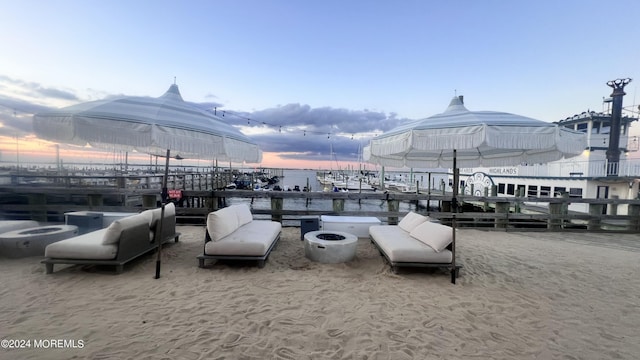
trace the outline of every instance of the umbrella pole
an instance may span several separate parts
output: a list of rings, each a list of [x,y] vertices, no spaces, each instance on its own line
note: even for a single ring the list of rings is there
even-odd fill
[[[161,214],[159,222],[157,226],[156,233],[156,240],[158,241],[158,245],[156,265],[155,279],[160,278],[161,258],[161,253],[163,238],[162,239],[163,231],[163,226],[165,209],[165,205],[166,204],[162,203],[161,210]]]
[[[165,205],[167,201],[168,197],[168,187],[167,189],[169,167],[170,149],[167,149],[166,155],[166,159],[165,168],[162,186],[162,192],[161,196],[162,200],[161,204],[161,214],[158,226],[156,233],[159,234],[156,238],[158,242],[157,257],[156,264],[155,279],[160,278],[161,260],[161,252],[163,239],[162,238],[162,232],[164,219]]]
[[[161,194],[162,204],[165,204],[168,198],[168,181],[169,167],[170,151],[171,150],[167,149],[166,156],[166,160],[165,164],[164,175],[162,183],[162,192]]]
[[[456,224],[456,215],[458,208],[457,198],[458,188],[458,176],[456,155],[456,151],[454,148],[453,153],[453,192],[451,208],[452,212],[452,259],[451,276],[451,280],[452,284],[456,283]]]

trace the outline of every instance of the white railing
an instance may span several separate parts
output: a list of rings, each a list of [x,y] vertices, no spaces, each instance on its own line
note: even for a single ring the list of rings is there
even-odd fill
[[[628,177],[640,177],[640,159],[622,159],[617,163],[610,163],[606,160],[578,161],[574,162],[560,162],[538,165],[522,166],[518,168],[518,176],[525,176],[548,177],[605,177],[609,174]]]

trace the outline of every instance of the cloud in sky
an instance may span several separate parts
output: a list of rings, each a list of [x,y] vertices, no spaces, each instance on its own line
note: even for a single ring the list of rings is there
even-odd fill
[[[389,114],[378,111],[360,110],[326,107],[313,108],[305,104],[293,103],[250,112],[242,112],[224,108],[224,104],[216,101],[196,102],[187,102],[192,105],[211,112],[216,107],[216,114],[223,117],[228,123],[239,128],[255,140],[264,152],[278,153],[281,159],[287,160],[316,161],[357,161],[361,149],[371,137],[395,127],[407,119],[399,119],[394,112]],[[95,94],[102,94],[106,98],[123,95],[109,94],[94,90],[87,91],[84,100],[74,91],[41,86],[41,84],[0,75],[0,136],[26,136],[32,134],[31,118],[34,113],[87,101],[97,100]],[[217,99],[216,95],[206,94],[206,99]]]

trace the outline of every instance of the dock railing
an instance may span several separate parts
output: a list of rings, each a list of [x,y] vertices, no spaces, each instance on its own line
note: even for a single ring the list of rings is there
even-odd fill
[[[178,223],[203,224],[208,213],[235,201],[251,202],[259,198],[271,200],[269,208],[252,208],[253,215],[295,224],[303,216],[327,214],[345,216],[373,216],[388,224],[396,224],[409,210],[419,212],[445,224],[451,223],[451,194],[417,193],[264,191],[237,190],[184,190],[178,192],[180,198],[172,200],[178,205],[176,210]],[[459,195],[458,199],[462,204],[460,212],[455,215],[458,227],[502,231],[599,231],[640,232],[640,200],[566,198],[562,197],[546,198],[516,197],[484,197]],[[64,213],[74,211],[127,212],[136,212],[157,206],[160,196],[158,189],[135,189],[98,186],[82,187],[56,187],[0,185],[0,219],[31,219],[39,221],[57,222],[64,221]],[[365,200],[376,200],[380,202],[379,210],[348,210],[355,207],[344,205]],[[312,207],[299,208],[300,202],[312,202],[316,199],[325,199],[328,205],[322,208]],[[588,213],[567,211],[569,203],[581,203],[588,207]],[[410,205],[400,211],[400,202]],[[295,201],[299,206],[290,206]],[[423,204],[438,204],[430,207]]]

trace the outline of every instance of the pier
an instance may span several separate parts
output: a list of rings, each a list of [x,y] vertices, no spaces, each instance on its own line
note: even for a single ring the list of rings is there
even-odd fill
[[[408,193],[378,192],[321,192],[226,190],[223,185],[228,180],[208,173],[177,173],[169,176],[170,199],[177,204],[177,221],[184,223],[204,223],[207,213],[235,202],[249,202],[256,216],[291,224],[298,224],[301,217],[327,214],[349,216],[373,216],[388,224],[396,224],[409,210],[425,214],[446,224],[451,222],[454,214],[459,227],[501,231],[612,231],[632,233],[640,232],[640,200],[525,197],[472,196],[460,194],[456,196],[462,205],[458,213],[451,213],[451,194],[435,191]],[[22,175],[5,177],[0,187],[0,219],[31,219],[44,222],[64,222],[64,213],[73,211],[134,212],[157,207],[160,199],[160,175],[132,176],[93,176],[89,178],[71,176],[39,175]],[[569,203],[586,203],[590,212],[580,213],[567,211]],[[368,201],[369,207],[360,206]],[[624,206],[626,211],[616,211]]]

